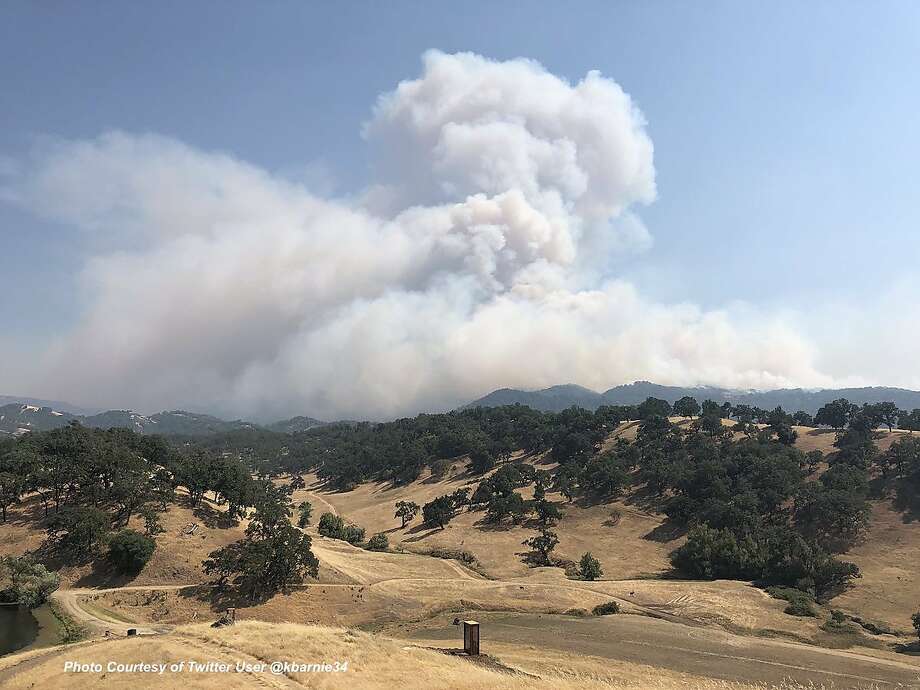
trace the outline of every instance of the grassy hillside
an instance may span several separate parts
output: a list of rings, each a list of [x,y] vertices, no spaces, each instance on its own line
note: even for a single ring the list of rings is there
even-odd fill
[[[341,628],[248,622],[217,630],[204,625],[187,626],[157,638],[121,638],[10,656],[0,659],[0,685],[11,689],[39,687],[53,689],[79,687],[132,688],[223,688],[229,686],[389,689],[394,687],[427,689],[468,688],[474,690],[542,688],[565,690],[598,690],[628,688],[667,690],[692,687],[701,690],[752,690],[773,687],[793,690],[802,686],[791,682],[774,685],[725,682],[694,674],[671,672],[660,668],[606,659],[566,656],[510,645],[496,645],[492,655],[475,661],[446,654],[421,643],[414,644]],[[254,670],[226,673],[145,674],[140,680],[132,674],[65,673],[64,662],[76,658],[85,663],[170,663],[182,661],[244,663]],[[348,661],[347,671],[324,673],[293,671],[278,675],[255,670],[258,664],[280,660],[308,663]],[[439,644],[456,649],[459,643]]]

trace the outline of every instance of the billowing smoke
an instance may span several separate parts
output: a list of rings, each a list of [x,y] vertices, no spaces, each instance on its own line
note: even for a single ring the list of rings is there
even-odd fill
[[[81,277],[86,307],[76,328],[60,336],[25,374],[27,390],[87,404],[129,406],[146,411],[179,406],[266,417],[303,413],[325,418],[381,418],[456,405],[500,386],[535,387],[570,381],[597,388],[641,378],[670,383],[760,387],[828,383],[814,368],[812,349],[778,318],[737,310],[703,311],[689,304],[667,305],[644,299],[631,284],[597,271],[613,254],[622,260],[652,243],[634,208],[656,198],[653,147],[641,113],[616,83],[593,72],[573,86],[528,60],[496,62],[471,54],[428,52],[421,76],[380,97],[362,133],[372,153],[375,183],[349,201],[323,198],[305,187],[224,154],[205,152],[166,137],[110,132],[96,139],[45,146],[5,172],[2,197],[74,228],[92,254]]]

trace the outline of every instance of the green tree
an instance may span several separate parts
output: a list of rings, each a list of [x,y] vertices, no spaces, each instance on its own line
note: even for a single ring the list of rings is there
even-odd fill
[[[388,549],[389,545],[388,539],[386,535],[382,533],[379,533],[372,536],[366,545],[367,550],[376,551],[385,551]]]
[[[593,556],[591,552],[587,552],[581,556],[579,564],[579,573],[583,579],[591,581],[596,580],[604,574],[599,561]]]
[[[318,525],[318,531],[320,535],[334,539],[344,539],[345,529],[345,523],[343,518],[330,512],[326,512],[321,515]]]
[[[120,573],[138,573],[150,559],[156,547],[155,540],[139,532],[129,529],[122,529],[109,539],[108,550],[108,557]]]
[[[799,426],[810,427],[814,426],[814,420],[812,416],[806,412],[802,411],[797,411],[793,416],[793,422]]]
[[[451,496],[447,495],[443,495],[436,498],[423,506],[422,511],[424,522],[429,525],[436,525],[443,530],[454,516],[454,505]]]
[[[301,528],[308,526],[312,515],[313,507],[308,501],[302,501],[298,507],[298,526]]]
[[[549,555],[558,543],[558,535],[550,530],[543,528],[540,533],[523,541],[522,544],[531,548],[536,555],[533,560],[540,565],[550,565],[550,560]]]
[[[19,603],[29,608],[34,608],[45,602],[49,595],[60,585],[60,577],[55,573],[48,571],[44,565],[36,563],[24,557],[0,556],[0,603]]]
[[[494,494],[488,502],[486,520],[492,523],[500,523],[506,518],[511,518],[512,522],[516,524],[520,523],[523,519],[526,512],[526,506],[522,496],[516,492],[512,492],[508,495]]]
[[[638,406],[637,411],[640,419],[647,419],[651,417],[668,417],[671,413],[671,406],[667,401],[649,396],[645,401]]]
[[[99,508],[76,506],[64,508],[50,517],[47,526],[49,540],[66,558],[73,559],[90,557],[98,545],[104,542],[110,528],[110,517]]]
[[[690,396],[685,396],[674,402],[673,411],[675,415],[687,417],[692,417],[698,415],[701,409],[699,404],[696,399]]]
[[[231,582],[242,595],[253,601],[268,598],[280,591],[288,591],[291,586],[302,582],[306,576],[317,577],[319,564],[311,548],[312,542],[309,536],[290,524],[290,498],[267,489],[265,496],[260,499],[256,507],[256,511],[247,528],[245,538],[212,552],[203,564],[204,573],[217,575],[217,584],[222,587]]]
[[[395,505],[396,510],[394,516],[395,517],[400,519],[402,528],[403,528],[417,516],[420,510],[420,506],[414,502],[410,501],[398,501]]]
[[[920,610],[918,612],[912,615],[912,624],[918,635],[920,638]]]
[[[826,404],[818,410],[813,421],[819,425],[829,426],[836,429],[843,429],[847,424],[852,412],[852,405],[847,399],[841,398]]]

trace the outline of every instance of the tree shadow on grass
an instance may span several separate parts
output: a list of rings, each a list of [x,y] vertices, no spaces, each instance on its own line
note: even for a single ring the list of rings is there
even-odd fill
[[[140,572],[127,574],[117,571],[106,558],[99,557],[92,561],[92,570],[81,577],[73,584],[77,587],[84,588],[108,588],[123,587],[131,584],[138,576]]]
[[[895,652],[912,656],[920,656],[920,641],[913,641],[915,642],[897,644],[893,646]]]
[[[667,543],[684,536],[687,532],[686,526],[677,524],[668,520],[654,528],[641,537],[645,540],[652,541],[659,543]]]

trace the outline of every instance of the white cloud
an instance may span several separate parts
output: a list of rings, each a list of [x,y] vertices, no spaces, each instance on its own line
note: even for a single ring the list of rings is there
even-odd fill
[[[422,75],[381,97],[363,133],[376,160],[376,184],[352,203],[322,198],[304,186],[224,154],[201,151],[167,137],[110,132],[90,141],[58,142],[6,167],[3,197],[84,232],[95,255],[82,273],[87,305],[78,327],[60,337],[25,376],[32,391],[88,404],[130,406],[146,411],[178,406],[214,409],[227,414],[274,416],[306,414],[322,417],[385,417],[454,405],[499,386],[538,386],[570,381],[599,388],[633,379],[755,387],[829,383],[813,366],[813,350],[780,317],[655,303],[609,273],[612,263],[650,246],[652,238],[632,208],[656,197],[651,143],[641,114],[616,83],[593,72],[572,86],[527,59],[496,63],[475,55],[425,54]]]

